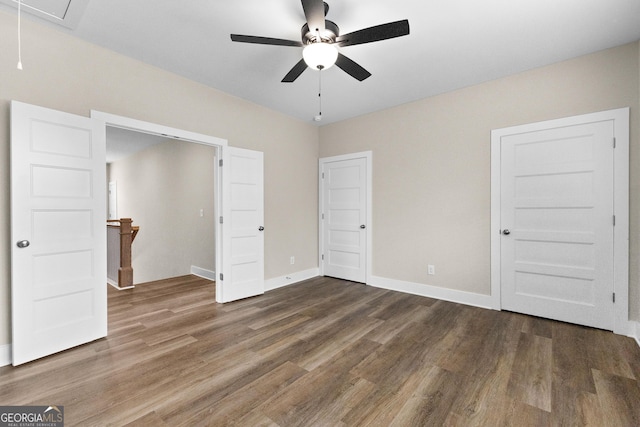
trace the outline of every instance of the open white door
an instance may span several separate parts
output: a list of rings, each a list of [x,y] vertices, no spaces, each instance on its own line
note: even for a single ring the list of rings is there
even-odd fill
[[[223,255],[222,268],[218,277],[220,284],[216,297],[218,302],[228,302],[257,295],[264,294],[264,216],[263,153],[255,151],[230,147],[223,147],[222,180],[223,191],[222,222]]]
[[[12,303],[13,365],[17,365],[107,336],[106,257],[106,215],[105,130],[99,121],[13,101],[11,105],[11,182],[12,268],[11,277]]]

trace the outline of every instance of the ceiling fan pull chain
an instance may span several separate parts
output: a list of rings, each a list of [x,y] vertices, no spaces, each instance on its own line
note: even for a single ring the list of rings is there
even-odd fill
[[[313,120],[318,121],[318,122],[322,120],[322,94],[321,96],[322,88],[322,66],[319,66],[318,68],[319,74],[318,72],[319,78],[319,90],[318,94],[319,106],[319,114],[313,118],[315,119]]]
[[[18,23],[17,27],[18,33],[18,60],[17,67],[18,71],[23,69],[21,58],[21,6],[22,0],[18,0]]]
[[[319,72],[319,95],[318,93],[319,101],[319,114],[321,117],[322,113],[322,93],[321,95],[322,89],[322,70],[320,67]]]

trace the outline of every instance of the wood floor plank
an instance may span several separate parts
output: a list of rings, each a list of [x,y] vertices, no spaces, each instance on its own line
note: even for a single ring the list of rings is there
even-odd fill
[[[554,385],[563,386],[587,392],[592,394],[596,393],[595,386],[592,374],[589,353],[590,344],[588,340],[588,329],[580,326],[557,322],[553,327],[552,342],[554,343],[552,352],[553,362],[553,377]],[[562,343],[562,345],[557,345],[557,343]]]
[[[532,334],[522,333],[513,367],[508,390],[509,394],[517,400],[521,402],[548,412],[551,412],[552,368],[552,340]]]
[[[462,420],[468,425],[500,425],[504,418],[508,416],[516,405],[516,401],[511,397],[508,388],[521,334],[522,318],[505,313],[494,313],[499,315],[491,316],[490,321],[485,320],[478,323],[484,324],[487,329],[481,334],[480,347],[470,348],[473,354],[467,358],[465,364],[457,363],[457,372],[466,379],[452,407],[452,413],[458,416],[451,418],[448,422],[455,419]],[[454,348],[449,353],[457,353],[458,349]]]
[[[634,340],[604,331],[511,313],[488,310],[390,291],[321,276],[256,297],[222,305],[215,303],[215,284],[191,275],[136,286],[123,292],[109,287],[109,337],[21,366],[0,368],[0,405],[56,404],[65,406],[66,426],[130,425],[179,426],[415,426],[640,426],[640,349]]]
[[[148,426],[161,427],[169,427],[155,412],[151,412],[131,422],[124,425],[123,427],[144,427]]]
[[[629,363],[626,357],[626,352],[623,351],[623,340],[609,332],[598,330],[589,330],[589,344],[587,353],[589,357],[589,362],[591,367],[605,373],[637,380]]]
[[[448,417],[450,412],[451,407],[460,388],[462,380],[458,375],[434,366],[421,379],[414,392],[392,421],[391,426],[413,426],[442,425]]]
[[[324,420],[329,425],[340,420],[329,420],[323,417],[332,406],[340,403],[341,399],[359,381],[358,377],[350,373],[351,369],[374,351],[380,345],[369,340],[360,340],[328,362],[324,368],[312,371],[292,384],[284,390],[271,398],[262,406],[261,411],[280,425],[307,425]]]
[[[603,415],[603,420],[610,426],[640,426],[640,407],[637,402],[640,402],[640,387],[638,382],[624,377],[614,375],[594,369],[593,373],[597,392]]]
[[[552,393],[552,409],[551,414],[553,425],[562,426],[589,426],[598,427],[607,425],[598,396],[595,393],[595,387],[593,393],[573,387],[565,383],[554,383]]]
[[[307,371],[292,363],[285,362],[256,380],[229,394],[216,402],[211,406],[199,411],[190,410],[179,422],[191,425],[199,425],[224,426],[233,425],[236,420],[240,419],[246,414],[247,408],[256,408],[265,400],[265,396],[277,393],[299,378],[305,375]]]

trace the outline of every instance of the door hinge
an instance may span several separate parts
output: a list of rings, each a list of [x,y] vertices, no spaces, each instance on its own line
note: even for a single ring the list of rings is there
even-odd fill
[[[613,224],[614,228],[616,224],[616,218],[614,214],[613,216]]]
[[[222,273],[220,273],[219,278],[219,280],[223,281],[224,280],[223,276],[224,277]]]
[[[321,257],[322,260],[324,260],[324,254],[322,254]]]
[[[611,295],[613,296],[612,301],[613,299],[613,303],[615,303],[615,292]]]
[[[614,136],[613,141],[613,147],[615,150],[616,146],[616,139]]]
[[[223,216],[220,216],[219,221],[220,224],[223,224]]]
[[[321,219],[324,220],[324,213],[321,214]]]
[[[322,179],[326,178],[325,177],[325,175],[323,171],[322,173]]]
[[[219,166],[222,167],[223,165],[223,159],[219,159]]]

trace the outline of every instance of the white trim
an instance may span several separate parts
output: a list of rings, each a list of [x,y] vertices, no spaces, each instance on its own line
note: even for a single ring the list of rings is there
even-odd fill
[[[184,140],[191,142],[224,147],[228,145],[228,141],[224,139],[175,128],[153,123],[116,115],[95,110],[91,110],[91,118],[97,119],[104,122],[108,126],[114,127],[166,137]]]
[[[318,178],[318,219],[319,223],[318,228],[319,248],[318,255],[319,275],[324,275],[322,255],[324,251],[322,211],[323,209],[323,183],[322,179],[323,167],[325,163],[363,158],[366,160],[366,176],[367,184],[366,195],[367,199],[366,204],[367,213],[366,234],[366,254],[365,283],[369,285],[372,275],[373,230],[372,209],[372,163],[373,151],[365,151],[361,152],[322,158],[319,159]]]
[[[491,131],[491,307],[497,310],[501,309],[500,246],[500,168],[501,164],[500,153],[501,138],[515,133],[532,132],[557,127],[604,121],[613,121],[616,146],[614,153],[614,213],[616,217],[616,225],[614,229],[614,291],[616,295],[616,303],[614,307],[614,320],[613,333],[629,336],[632,328],[628,318],[629,292],[629,143],[629,107],[612,110],[499,129]]]
[[[0,367],[10,365],[12,362],[12,348],[11,344],[3,344],[5,345],[0,345]]]
[[[457,303],[488,309],[492,309],[492,300],[490,295],[485,295],[452,289],[439,287],[418,283],[380,277],[376,276],[372,276],[368,284],[372,286],[384,289],[417,295]]]
[[[215,271],[210,270],[202,268],[195,266],[191,266],[190,273],[193,275],[206,279],[213,281],[216,281]]]
[[[135,287],[134,285],[126,287],[120,287],[117,282],[116,282],[112,280],[107,277],[107,283],[116,289],[119,290],[133,289]]]
[[[222,182],[222,174],[221,169],[218,165],[218,160],[222,158],[222,149],[228,146],[228,140],[166,126],[93,110],[91,110],[91,116],[92,118],[103,122],[105,126],[109,126],[177,139],[216,147],[216,152],[215,156],[216,160],[214,167],[217,185],[214,197],[214,218],[219,218],[222,206],[221,202],[223,197]],[[215,222],[215,247],[216,259],[215,266],[223,266],[222,228],[217,220]],[[216,281],[216,298],[222,294],[222,288],[221,281]]]
[[[629,335],[629,336],[635,339],[636,343],[640,346],[640,322],[635,322],[631,321],[630,324],[629,330],[633,332]]]
[[[319,276],[319,268],[313,268],[311,269],[293,273],[287,275],[274,278],[266,280],[264,288],[265,292],[297,283]]]

